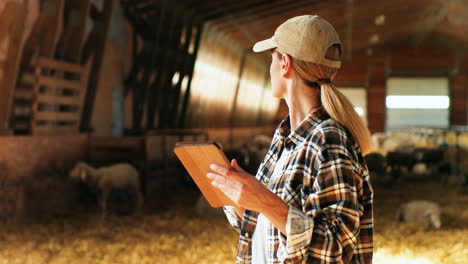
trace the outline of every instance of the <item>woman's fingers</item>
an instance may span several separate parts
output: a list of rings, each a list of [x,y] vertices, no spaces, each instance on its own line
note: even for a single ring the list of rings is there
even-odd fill
[[[231,188],[236,187],[240,184],[238,181],[233,179],[228,176],[221,175],[214,173],[207,173],[207,177],[212,180],[212,184],[216,186],[217,187],[221,185],[226,186]]]
[[[236,203],[238,203],[240,199],[240,190],[242,189],[242,185],[243,184],[236,180],[231,179],[227,176],[220,175],[215,173],[209,173],[208,172],[207,177],[212,180],[211,183],[212,185],[220,190],[228,197],[233,201]]]
[[[243,173],[246,173],[246,171],[239,166],[236,159],[234,159],[231,161],[231,165],[235,171]]]
[[[246,177],[240,172],[223,167],[216,164],[211,164],[210,167],[210,169],[217,173],[217,174],[231,178],[239,180],[241,180]]]

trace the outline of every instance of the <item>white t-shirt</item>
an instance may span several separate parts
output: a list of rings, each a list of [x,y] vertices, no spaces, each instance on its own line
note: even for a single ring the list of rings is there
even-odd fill
[[[257,220],[256,227],[252,237],[252,263],[257,264],[267,264],[267,253],[268,251],[266,247],[267,244],[266,241],[268,238],[268,232],[267,234],[268,227],[271,223],[263,214],[259,214]],[[268,183],[268,189],[271,189],[275,180],[281,176],[281,172],[283,168],[286,164],[286,161],[289,155],[288,150],[284,149],[281,154],[275,166],[275,168]]]

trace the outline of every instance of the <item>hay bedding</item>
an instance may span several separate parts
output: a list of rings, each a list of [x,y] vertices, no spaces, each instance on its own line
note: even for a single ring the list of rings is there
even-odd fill
[[[143,215],[122,217],[109,216],[105,225],[99,225],[98,214],[80,214],[72,218],[50,219],[45,222],[13,227],[3,226],[0,232],[0,264],[7,263],[160,263],[166,264],[199,263],[234,263],[237,235],[224,218],[198,218],[191,207],[182,206],[180,201],[173,205],[172,209],[157,213],[147,213]],[[454,263],[468,263],[468,196],[453,188],[441,188],[435,183],[396,184],[392,189],[377,189],[375,205],[375,254],[374,263],[420,263],[425,264]],[[443,225],[441,231],[433,231],[417,226],[395,222],[394,214],[399,204],[412,199],[426,199],[438,202],[442,205]],[[186,205],[195,200],[192,196],[184,199]]]

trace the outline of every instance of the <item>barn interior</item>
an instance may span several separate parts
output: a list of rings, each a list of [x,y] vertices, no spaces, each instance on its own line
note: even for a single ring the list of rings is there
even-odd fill
[[[288,112],[285,102],[272,96],[269,71],[270,54],[252,52],[252,45],[258,41],[271,37],[277,27],[288,18],[305,14],[316,14],[326,19],[336,28],[343,45],[342,65],[333,83],[353,104],[372,134],[373,150],[367,157],[374,188],[374,263],[468,263],[468,85],[468,0],[242,0],[178,0],[0,0],[0,263],[235,263],[238,236],[218,209],[212,209],[202,201],[200,192],[173,152],[176,142],[217,142],[229,158],[236,158],[253,175],[268,147],[275,128]],[[79,161],[97,168],[126,162],[137,170],[144,201],[142,210],[135,210],[135,197],[125,191],[111,193],[106,217],[102,218],[98,201],[100,193],[90,186],[70,178],[70,172]],[[441,228],[436,228],[430,219],[427,225],[400,222],[396,215],[401,204],[414,200],[426,200],[439,205]]]

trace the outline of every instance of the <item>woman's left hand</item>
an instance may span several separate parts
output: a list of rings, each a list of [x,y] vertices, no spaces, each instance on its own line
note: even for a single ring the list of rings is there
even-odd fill
[[[258,212],[263,211],[265,201],[269,198],[271,199],[271,195],[275,195],[253,176],[249,174],[239,167],[235,159],[231,163],[232,169],[227,168],[214,164],[209,167],[214,171],[207,174],[207,177],[212,180],[212,185],[219,189],[239,207]]]

